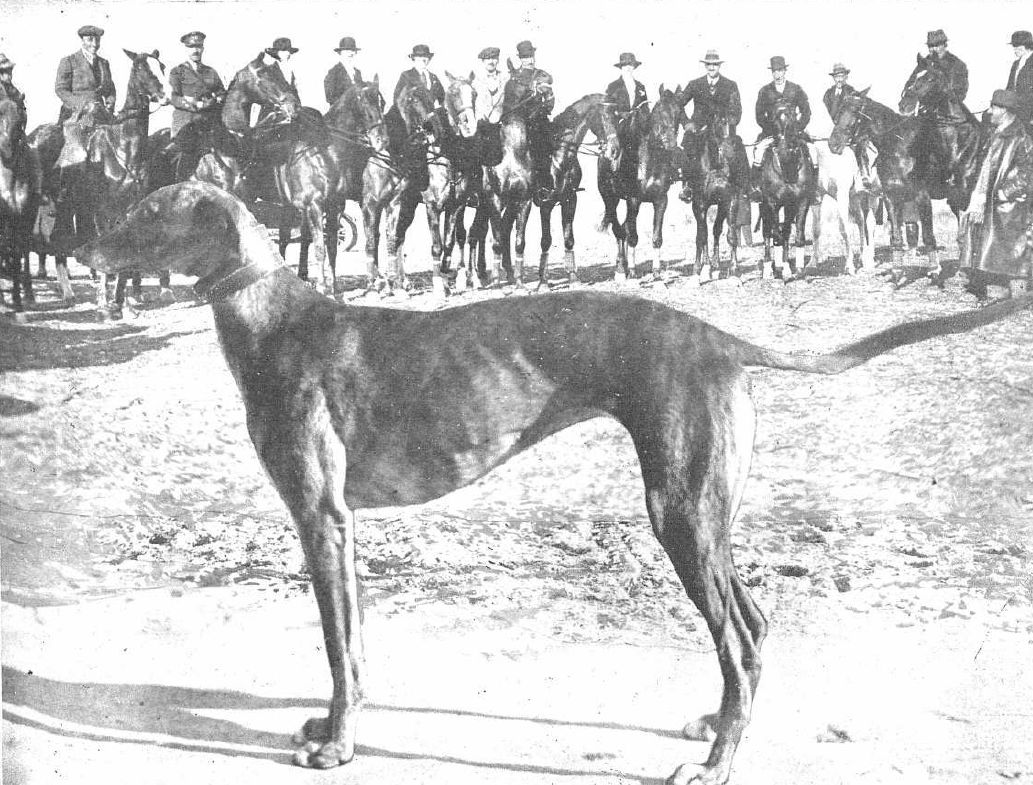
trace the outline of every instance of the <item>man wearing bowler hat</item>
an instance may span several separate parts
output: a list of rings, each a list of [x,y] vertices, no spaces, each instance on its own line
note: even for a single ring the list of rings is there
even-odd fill
[[[116,97],[116,89],[112,80],[109,62],[98,54],[104,30],[92,25],[85,25],[77,31],[81,41],[80,50],[61,59],[55,79],[55,92],[62,103],[57,123],[62,123],[85,105],[98,99],[109,112],[113,111]]]
[[[960,257],[962,266],[970,269],[970,289],[994,299],[1027,292],[1033,275],[1033,135],[1028,124],[1033,110],[1033,96],[1012,90],[996,90],[992,97],[990,111],[993,134],[967,209],[962,216]]]
[[[811,116],[807,95],[799,85],[786,79],[788,65],[783,56],[772,56],[769,65],[773,80],[760,89],[755,106],[755,119],[760,128],[754,153],[752,175],[754,192],[750,195],[759,199],[759,175],[765,153],[772,143],[775,132],[775,105],[781,100],[795,108],[797,120],[797,129],[805,140],[809,140],[805,130]]]
[[[536,66],[536,48],[530,40],[522,40],[516,46],[520,66],[512,71],[504,89],[503,110],[504,117],[511,112],[519,112],[524,116],[527,126],[528,141],[535,172],[536,186],[539,191],[551,191],[553,187],[551,164],[553,150],[550,115],[555,105],[555,98],[552,87],[552,75]],[[542,98],[538,110],[529,115],[521,105],[520,94],[527,90]]]
[[[637,146],[634,142],[636,133],[648,117],[649,108],[646,90],[643,84],[634,78],[634,72],[641,64],[632,52],[624,52],[619,55],[618,62],[614,64],[621,71],[621,75],[615,80],[608,84],[605,93],[607,102],[614,107],[618,123],[618,136],[623,153],[622,158],[622,165],[630,171],[636,171],[638,163]]]
[[[1013,90],[1023,95],[1033,95],[1033,55],[1033,32],[1022,30],[1013,33],[1010,42],[1014,50],[1015,59],[1011,67],[1005,89]]]
[[[961,102],[965,100],[969,86],[967,65],[959,58],[947,49],[948,39],[942,28],[927,32],[928,59],[938,66],[947,76],[947,87]],[[908,81],[927,68],[927,64],[920,60],[913,71]]]
[[[180,39],[188,52],[187,60],[171,69],[169,76],[171,91],[171,102],[174,108],[171,124],[171,135],[173,142],[168,149],[176,162],[177,180],[187,179],[192,175],[204,150],[212,146],[212,136],[220,120],[222,106],[226,91],[220,77],[214,68],[202,62],[206,35],[199,30],[184,34]]]
[[[359,50],[353,37],[347,36],[340,39],[339,46],[333,50],[338,54],[339,62],[329,70],[324,79],[324,92],[328,104],[332,106],[347,90],[356,85],[363,82],[361,71],[355,66],[355,58]]]
[[[396,85],[393,95],[392,103],[396,104],[402,90],[409,86],[420,86],[429,93],[435,106],[443,105],[445,97],[443,86],[438,77],[429,70],[429,64],[434,55],[427,44],[416,44],[413,48],[409,57],[413,64],[412,68],[402,72]]]

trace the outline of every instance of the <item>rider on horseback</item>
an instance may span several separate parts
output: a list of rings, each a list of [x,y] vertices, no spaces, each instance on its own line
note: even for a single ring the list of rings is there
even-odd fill
[[[859,92],[846,81],[850,73],[850,69],[842,63],[836,62],[829,74],[835,82],[825,93],[823,97],[823,102],[834,125],[838,119],[844,98]],[[874,157],[875,151],[869,139],[857,138],[851,143],[851,148],[854,152],[863,181],[866,186],[870,182],[871,174],[871,161]]]
[[[783,56],[773,56],[770,60],[770,70],[772,74],[772,81],[760,88],[755,107],[755,119],[761,130],[757,137],[751,174],[751,199],[760,199],[760,173],[764,155],[773,142],[776,133],[775,118],[775,106],[781,101],[796,109],[796,130],[805,142],[811,142],[805,129],[811,117],[811,112],[806,92],[797,84],[786,79],[787,64]],[[808,156],[811,152],[805,148]]]
[[[622,167],[631,172],[637,171],[638,161],[637,141],[640,127],[648,118],[648,100],[646,90],[642,83],[634,79],[634,71],[641,64],[632,52],[620,53],[619,59],[615,66],[621,70],[621,76],[608,85],[605,93],[607,102],[615,108],[618,124],[618,137],[622,154]]]
[[[946,77],[946,88],[954,94],[960,102],[964,102],[969,87],[967,66],[961,59],[947,50],[948,39],[943,30],[939,29],[928,32],[927,37],[928,57],[924,58],[920,56],[917,64],[908,80],[908,84],[931,65],[944,73]]]
[[[23,114],[26,112],[25,102],[25,96],[13,83],[13,69],[15,65],[4,53],[0,53],[0,100],[6,99],[13,101],[18,104]]]
[[[339,46],[333,50],[338,54],[339,62],[330,69],[324,79],[324,92],[327,103],[331,106],[349,89],[364,82],[361,72],[355,65],[354,60],[359,50],[353,37],[347,36],[340,39]]]
[[[513,72],[504,89],[503,116],[519,110],[526,120],[528,140],[535,172],[536,184],[539,191],[551,191],[553,187],[550,167],[553,149],[551,123],[549,117],[554,107],[555,97],[552,88],[552,76],[535,65],[535,48],[531,41],[525,40],[517,43],[517,53],[521,66]],[[542,95],[541,110],[528,115],[519,106],[519,91],[521,87],[534,93]]]
[[[745,157],[745,149],[736,132],[736,127],[741,120],[742,110],[740,95],[736,82],[720,74],[723,61],[716,50],[709,50],[700,62],[705,66],[706,75],[688,82],[682,94],[685,107],[692,101],[693,111],[681,144],[692,167],[699,159],[699,144],[704,132],[720,118],[728,122],[728,136]],[[680,198],[684,201],[691,201],[690,177],[686,177]],[[713,154],[711,161],[716,164],[718,156]]]
[[[194,172],[201,155],[214,146],[214,136],[221,123],[221,111],[226,92],[221,79],[215,69],[202,62],[205,34],[199,31],[193,31],[182,36],[180,40],[188,50],[188,60],[170,70],[171,102],[174,108],[171,125],[171,142],[166,151],[175,161],[177,181],[188,179]]]
[[[81,40],[81,50],[65,57],[60,61],[55,81],[55,92],[62,103],[57,124],[62,124],[86,104],[97,101],[101,102],[108,113],[114,112],[116,93],[108,61],[97,54],[104,29],[91,25],[86,25],[77,30]]]
[[[500,51],[499,47],[485,47],[478,55],[482,65],[482,71],[474,77],[471,83],[474,93],[474,111],[478,126],[477,135],[482,141],[483,165],[494,165],[500,162],[503,154],[501,138],[502,105],[503,101],[505,81],[498,69]]]
[[[409,57],[414,67],[401,73],[394,90],[392,102],[394,109],[400,113],[402,108],[399,104],[399,99],[406,88],[415,88],[422,94],[425,102],[436,108],[443,107],[445,99],[444,88],[438,77],[429,70],[429,62],[435,55],[426,44],[416,44]],[[396,124],[389,122],[388,130],[392,137],[392,147],[397,150],[402,158],[403,165],[413,182],[412,187],[417,191],[422,191],[429,182],[429,174],[425,144],[413,134],[414,129],[410,130],[408,138],[398,138],[401,131]]]

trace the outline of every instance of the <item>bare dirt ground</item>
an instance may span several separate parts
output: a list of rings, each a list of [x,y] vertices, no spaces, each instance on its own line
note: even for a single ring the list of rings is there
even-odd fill
[[[25,325],[0,321],[0,516],[2,523],[4,782],[474,783],[655,783],[684,761],[703,762],[708,747],[678,737],[683,722],[717,707],[720,683],[712,642],[649,530],[632,444],[616,425],[599,419],[563,432],[464,490],[422,507],[362,513],[359,550],[365,584],[371,708],[359,730],[359,759],[340,771],[310,772],[289,767],[290,732],[322,709],[330,688],[315,606],[291,523],[253,455],[237,393],[213,336],[210,309],[193,301],[187,281],[176,281],[177,306],[146,305],[134,319],[103,324],[88,304],[92,287],[77,267],[77,304],[64,307],[45,286]],[[752,373],[760,423],[754,466],[735,535],[735,560],[771,625],[761,692],[732,777],[736,783],[1033,783],[1033,314],[1026,312],[996,326],[898,351],[836,378],[765,371]],[[876,276],[819,276],[804,282],[761,281],[751,266],[742,283],[628,285],[632,293],[662,301],[763,345],[801,351],[823,351],[900,321],[975,307],[957,278],[941,290],[920,283],[897,290]],[[579,258],[594,289],[612,290],[612,239],[592,232],[593,204],[587,197],[579,213]],[[681,204],[671,207],[665,256],[682,269],[687,235]],[[442,307],[425,294],[389,304],[407,308]],[[341,260],[350,286],[363,265],[353,252]],[[513,296],[499,291],[450,299],[449,308],[478,297]],[[409,244],[414,269],[420,268],[418,232]]]

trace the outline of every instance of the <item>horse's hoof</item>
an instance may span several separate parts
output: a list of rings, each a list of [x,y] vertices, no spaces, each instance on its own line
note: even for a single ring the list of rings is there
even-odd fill
[[[549,282],[546,280],[539,280],[536,287],[536,292],[549,291],[551,287]]]

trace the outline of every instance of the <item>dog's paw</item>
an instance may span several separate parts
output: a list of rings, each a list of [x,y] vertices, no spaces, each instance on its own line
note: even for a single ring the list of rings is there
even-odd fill
[[[354,750],[345,750],[345,745],[333,742],[321,743],[310,741],[294,753],[293,758],[294,764],[306,768],[327,769],[346,764],[351,761],[354,756]]]

